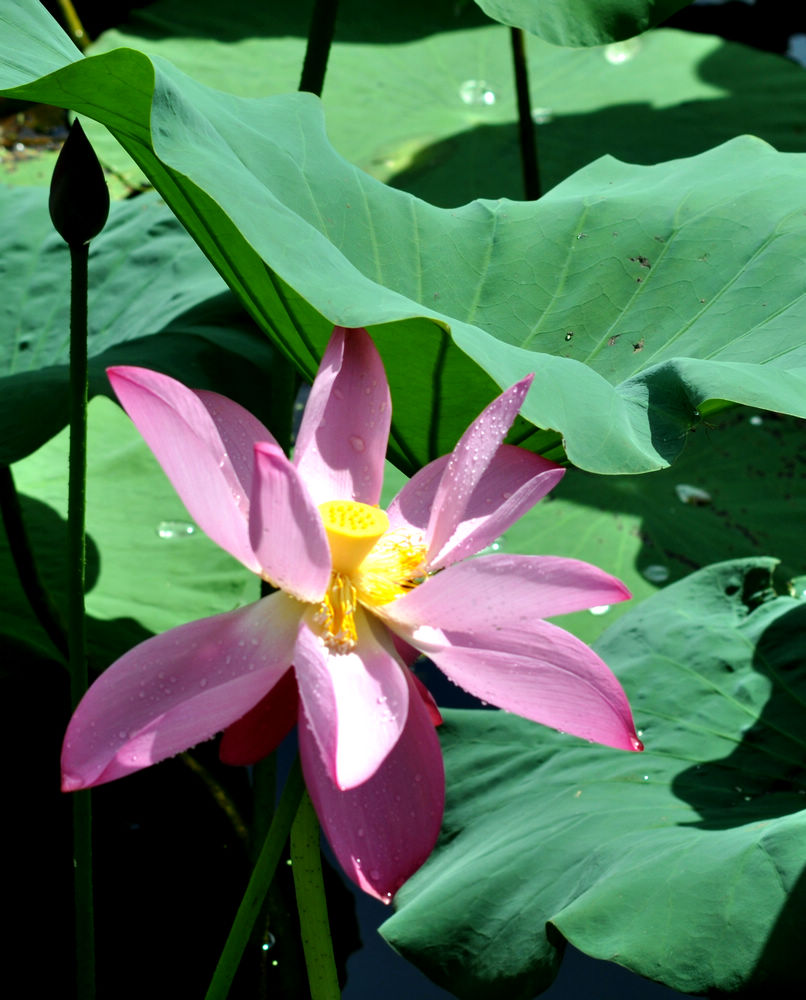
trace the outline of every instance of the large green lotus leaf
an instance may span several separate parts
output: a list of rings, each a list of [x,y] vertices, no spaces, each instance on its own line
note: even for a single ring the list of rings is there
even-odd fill
[[[522,28],[537,35],[554,44],[565,46],[590,46],[631,38],[664,21],[674,13],[689,4],[692,0],[474,0],[489,16],[505,24]]]
[[[724,994],[752,984],[768,989],[802,983],[801,946],[805,899],[803,842],[806,835],[806,781],[803,768],[806,691],[806,606],[798,599],[774,596],[769,589],[772,560],[756,559],[713,565],[669,587],[630,611],[604,635],[596,647],[626,685],[647,749],[641,756],[593,746],[498,711],[450,712],[441,730],[447,773],[448,800],[440,842],[428,862],[398,893],[396,914],[382,926],[388,940],[427,974],[461,998],[528,998],[551,983],[565,939],[593,957],[608,959],[683,992]]]
[[[335,149],[370,174],[446,208],[479,197],[519,197],[523,193],[509,33],[498,25],[476,26],[481,15],[475,7],[433,4],[427,12],[417,5],[395,3],[367,11],[368,0],[342,0],[323,98],[329,140]],[[806,73],[788,60],[704,35],[675,31],[657,31],[626,43],[587,50],[560,48],[529,36],[526,46],[544,189],[550,187],[606,152],[629,162],[650,163],[697,153],[745,132],[756,134],[781,150],[804,150],[801,110],[806,99]],[[233,0],[224,11],[212,0],[162,0],[132,14],[127,24],[104,33],[89,51],[95,53],[126,46],[163,57],[195,79],[226,92],[253,97],[296,90],[303,55],[308,11],[291,5],[270,13],[248,0]],[[131,161],[103,127],[89,133],[105,163],[135,184]]]
[[[553,554],[592,562],[622,579],[632,591],[634,601],[565,616],[557,622],[589,643],[640,599],[700,568],[723,559],[770,555],[780,559],[779,578],[791,579],[806,566],[806,534],[797,529],[806,522],[806,497],[799,485],[806,477],[806,437],[802,420],[737,407],[699,424],[674,466],[648,477],[621,476],[603,477],[570,469],[553,492],[495,542],[496,550],[536,554]]]
[[[252,373],[266,380],[274,354],[201,253],[158,197],[151,194],[123,203],[113,203],[106,229],[92,244],[89,265],[89,351],[92,392],[109,392],[103,369],[111,363],[132,363],[156,367],[197,386],[212,385],[250,404],[266,394],[255,391]],[[0,258],[3,276],[3,294],[0,300],[0,463],[9,464],[32,452],[67,423],[68,415],[69,303],[69,251],[50,223],[45,190],[0,188]]]
[[[678,455],[698,406],[708,399],[729,400],[796,414],[806,413],[805,351],[799,331],[804,310],[799,262],[806,220],[798,208],[806,167],[802,156],[779,154],[756,139],[741,139],[688,160],[636,168],[605,157],[581,171],[536,203],[476,202],[448,212],[378,183],[335,154],[325,138],[319,101],[305,93],[251,101],[212,91],[161,60],[123,49],[56,69],[52,53],[25,37],[31,58],[20,56],[22,39],[10,20],[2,39],[16,55],[0,69],[0,82],[8,95],[64,104],[104,122],[135,158],[257,320],[305,375],[312,376],[333,323],[370,326],[386,362],[393,390],[396,458],[409,470],[451,447],[469,419],[500,388],[533,371],[536,382],[522,410],[526,420],[555,432],[528,443],[543,450],[563,436],[570,461],[598,473],[638,472],[666,466]]]
[[[88,552],[88,634],[93,666],[102,668],[140,639],[184,622],[231,609],[259,597],[258,579],[208,539],[191,521],[173,488],[126,414],[108,399],[99,396],[89,404],[87,512]],[[29,457],[14,466],[15,479],[36,561],[46,587],[62,614],[66,608],[66,516],[68,437],[66,429]],[[36,625],[15,577],[4,534],[0,551],[3,598],[0,602],[0,635],[43,652],[53,651],[44,633]]]

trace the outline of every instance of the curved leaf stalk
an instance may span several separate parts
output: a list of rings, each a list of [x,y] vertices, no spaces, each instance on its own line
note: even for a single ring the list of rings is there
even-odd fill
[[[298,758],[292,767],[262,848],[249,881],[206,995],[206,1000],[222,1000],[226,998],[276,870],[304,790],[301,769]]]
[[[322,874],[319,840],[319,824],[310,797],[306,791],[302,798],[291,831],[291,849],[292,869],[304,952],[312,1000],[338,1000],[340,992],[328,919],[327,905]]]
[[[35,558],[25,525],[11,467],[0,464],[0,510],[8,541],[9,549],[20,583],[31,608],[40,624],[66,663],[68,658],[68,645],[64,627],[38,573]]]
[[[539,174],[535,124],[532,117],[528,70],[525,54],[524,34],[522,29],[513,27],[510,32],[518,111],[519,140],[525,200],[535,200],[540,197],[541,192]]]
[[[299,91],[307,91],[321,97],[329,54],[333,38],[336,18],[338,10],[338,0],[315,0],[308,36],[308,40],[299,87]]]

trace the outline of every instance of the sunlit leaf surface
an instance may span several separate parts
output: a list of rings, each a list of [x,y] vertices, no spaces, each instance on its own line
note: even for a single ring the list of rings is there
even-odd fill
[[[780,987],[799,982],[806,795],[803,766],[806,695],[806,609],[801,599],[771,594],[768,559],[714,565],[677,583],[626,614],[596,645],[628,690],[647,750],[631,755],[589,745],[499,712],[451,712],[442,731],[449,793],[440,846],[397,897],[398,911],[384,926],[385,937],[429,975],[461,998],[510,997],[525,1000],[552,982],[564,938],[588,954],[613,961],[684,992],[729,992],[748,986]]]

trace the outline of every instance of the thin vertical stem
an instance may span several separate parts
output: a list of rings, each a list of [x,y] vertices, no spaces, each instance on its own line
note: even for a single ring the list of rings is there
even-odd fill
[[[88,243],[71,243],[70,370],[70,447],[68,493],[68,642],[72,703],[74,708],[88,687],[84,593],[86,556],[85,549],[86,471],[87,459],[87,398],[88,394],[87,343]],[[74,869],[78,995],[84,1000],[95,998],[95,950],[91,836],[92,832],[91,801],[89,791],[79,791],[73,797]]]
[[[88,365],[87,354],[87,318],[88,244],[71,244],[70,248],[71,264],[70,365],[70,442],[68,501],[68,640],[70,662],[72,703],[74,708],[87,689],[86,633],[84,596],[86,559],[85,522],[86,496]]]
[[[519,142],[521,155],[524,195],[527,200],[534,200],[540,197],[541,192],[539,176],[536,131],[532,116],[527,61],[526,63],[524,35],[522,29],[512,27],[510,32],[518,111]]]
[[[321,97],[331,45],[333,39],[339,0],[315,0],[308,35],[308,40],[299,87],[300,91],[310,92]]]
[[[261,851],[256,863],[206,995],[206,1000],[223,1000],[227,997],[232,982],[278,864],[304,789],[300,765],[298,758],[291,769]]]
[[[332,944],[322,872],[319,842],[319,824],[309,795],[305,791],[291,829],[291,850],[292,868],[302,940],[312,1000],[338,1000],[340,992]]]
[[[69,35],[78,47],[83,51],[87,48],[90,42],[82,23],[71,0],[58,0],[58,4],[61,10],[67,25]]]

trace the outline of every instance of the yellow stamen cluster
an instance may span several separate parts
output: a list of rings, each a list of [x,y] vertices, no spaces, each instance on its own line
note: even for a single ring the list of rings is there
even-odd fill
[[[348,652],[356,646],[357,634],[355,622],[355,612],[357,608],[356,592],[349,578],[340,573],[334,572],[324,599],[314,613],[313,622],[318,628],[329,648],[336,652]]]
[[[427,575],[424,567],[425,547],[422,535],[405,530],[390,530],[387,515],[379,508],[353,501],[330,501],[319,506],[330,547],[333,567],[330,584],[323,600],[313,615],[313,623],[329,648],[336,652],[349,652],[357,642],[355,613],[359,604],[368,607],[378,607],[391,602],[422,582]]]

